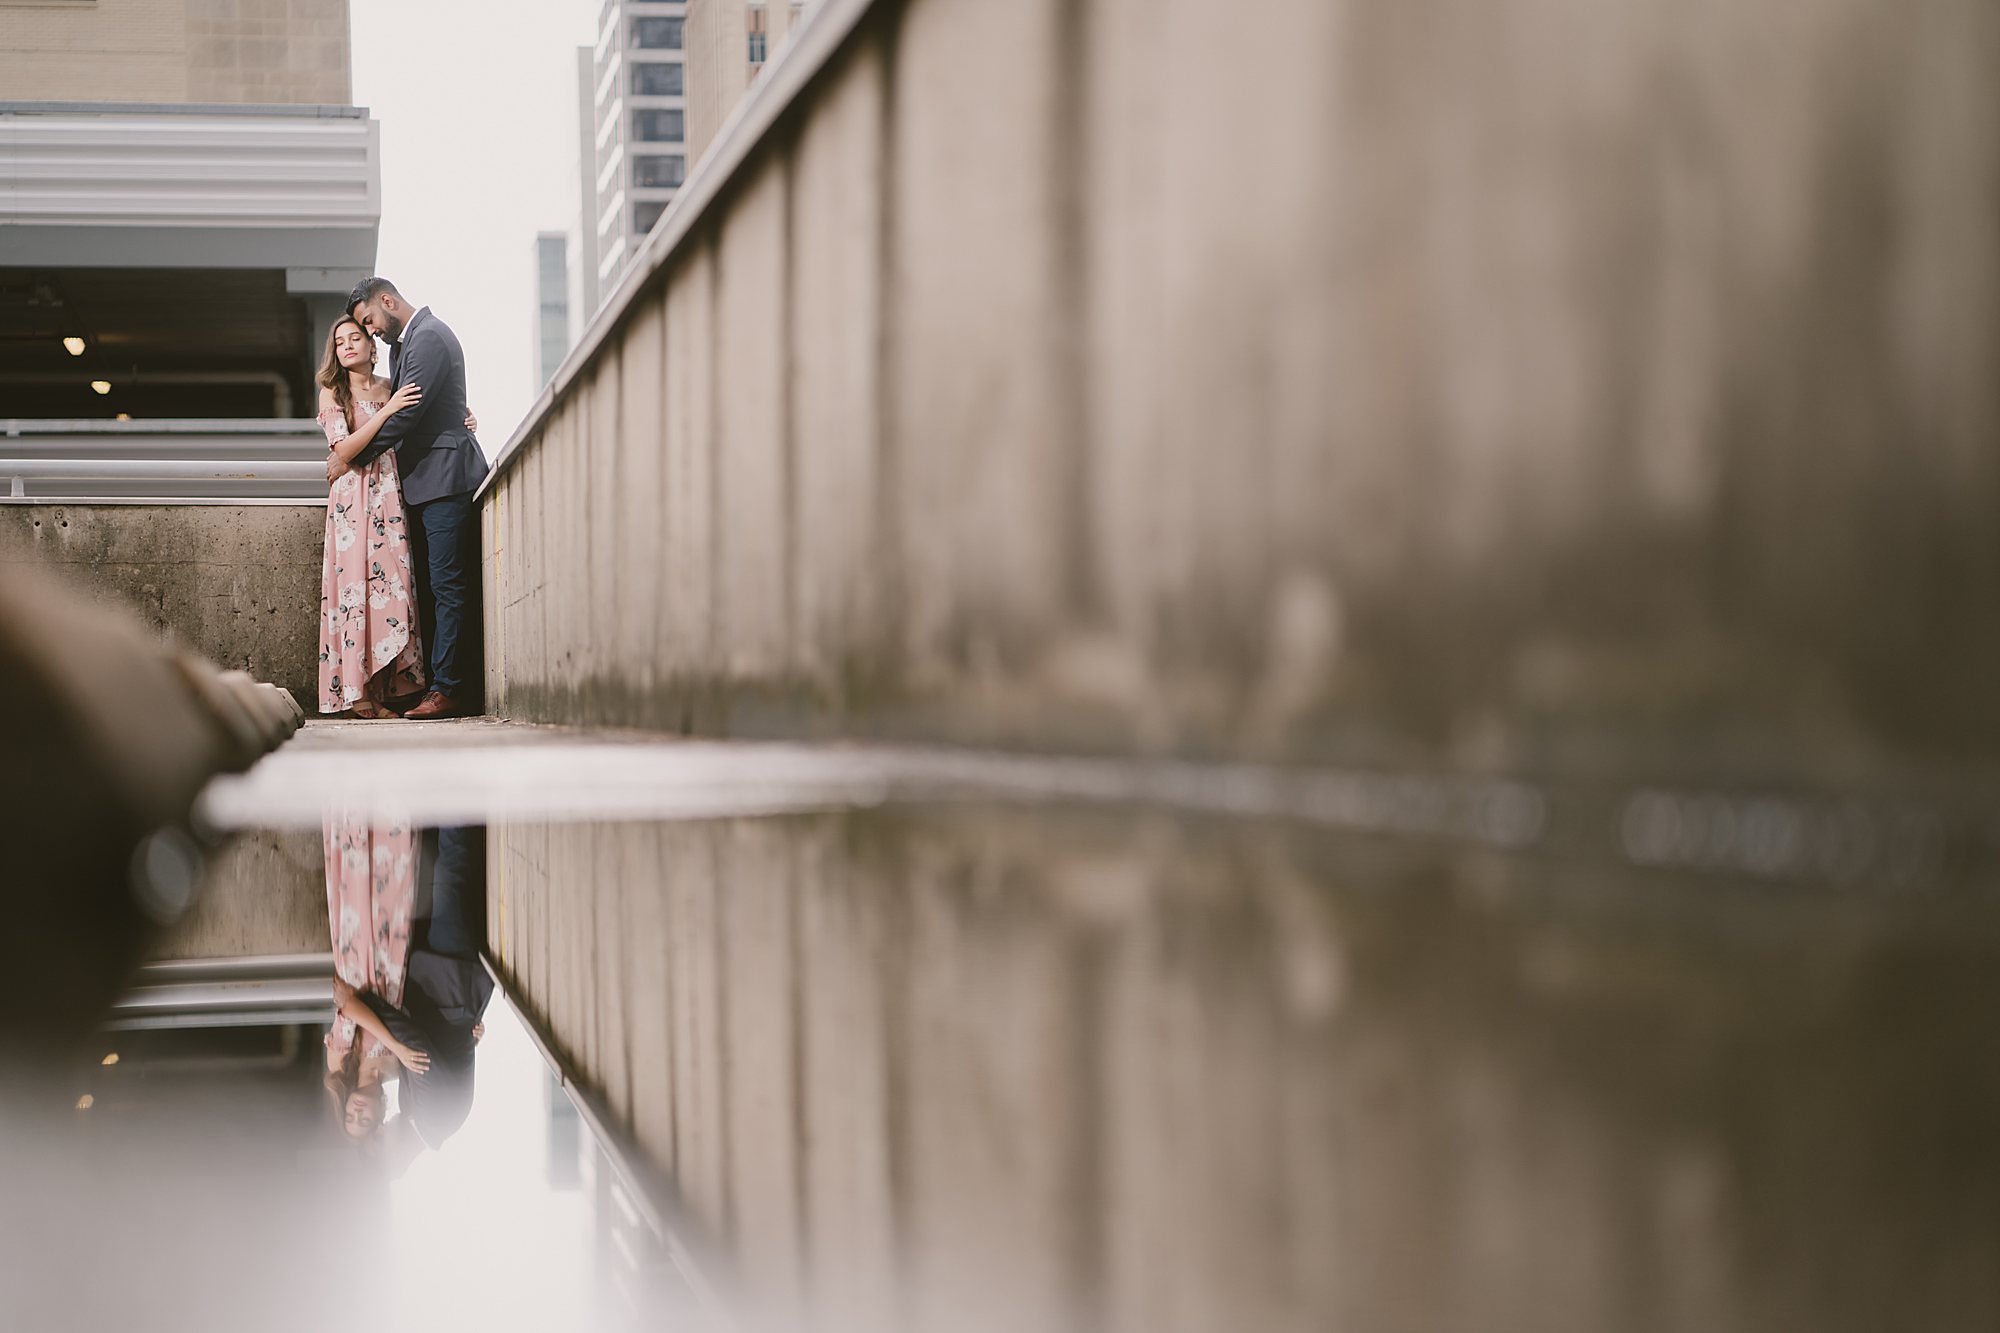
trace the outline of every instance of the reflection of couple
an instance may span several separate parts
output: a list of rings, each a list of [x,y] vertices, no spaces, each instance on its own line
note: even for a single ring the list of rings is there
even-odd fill
[[[414,310],[388,280],[374,276],[357,285],[331,331],[321,369],[320,420],[331,448],[320,624],[320,712],[372,719],[403,715],[420,721],[476,713],[480,685],[479,520],[471,498],[489,471],[467,408],[463,351],[453,332],[426,307]],[[374,334],[390,346],[392,374],[387,382],[374,374]]]
[[[329,912],[334,950],[337,1015],[327,1038],[327,1089],[346,1135],[400,1149],[399,1156],[442,1144],[466,1119],[472,1101],[474,1053],[493,986],[477,955],[485,875],[485,829],[441,828],[431,849],[410,827],[333,816],[325,828]],[[401,1066],[398,1119],[384,1128],[382,1084]],[[416,895],[419,859],[431,861],[429,914],[418,917]]]

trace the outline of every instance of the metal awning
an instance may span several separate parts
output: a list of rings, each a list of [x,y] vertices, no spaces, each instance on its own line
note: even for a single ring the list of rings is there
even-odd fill
[[[331,953],[150,962],[142,967],[130,990],[116,1003],[104,1026],[111,1031],[143,1029],[325,1023],[331,1019],[333,1002]]]
[[[0,101],[0,266],[58,267],[282,269],[292,292],[342,292],[374,266],[381,205],[379,128],[364,109],[354,107],[166,105]]]
[[[157,503],[164,502],[324,504],[327,498],[325,435],[313,421],[292,419],[70,421],[0,420],[0,503]]]

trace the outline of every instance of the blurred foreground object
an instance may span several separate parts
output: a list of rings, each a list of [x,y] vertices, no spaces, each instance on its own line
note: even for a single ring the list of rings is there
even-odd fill
[[[86,1030],[116,995],[150,937],[186,912],[200,884],[204,855],[188,817],[195,796],[214,773],[240,770],[296,732],[304,717],[289,693],[216,668],[151,637],[117,612],[87,604],[56,583],[14,566],[0,575],[0,690],[11,706],[0,749],[0,833],[10,851],[0,896],[16,945],[14,961],[0,973],[0,1046],[56,1050]]]

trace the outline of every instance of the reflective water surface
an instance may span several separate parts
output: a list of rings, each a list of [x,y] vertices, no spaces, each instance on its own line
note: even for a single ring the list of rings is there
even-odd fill
[[[0,1326],[10,1330],[541,1329],[701,1328],[703,1315],[650,1215],[477,953],[483,925],[484,829],[353,828],[329,818],[326,842],[333,935],[357,897],[341,898],[341,851],[382,852],[348,859],[389,903],[369,944],[344,958],[250,958],[175,965],[149,973],[90,1048],[64,1065],[9,1068],[0,1105],[0,1251],[6,1254]],[[341,999],[368,1005],[388,1044],[334,1012]],[[339,978],[358,964],[373,971],[351,992]]]
[[[699,1327],[691,1296],[506,998],[490,1003],[478,1052],[477,1093],[463,1126],[439,1148],[369,1152],[344,1139],[321,1090],[320,1029],[240,1026],[106,1033],[101,1064],[79,1066],[68,1085],[10,1089],[0,1232],[11,1277],[0,1303],[8,1329],[518,1329]],[[404,1118],[394,1077],[386,1085],[389,1136]]]
[[[185,956],[149,966],[90,1048],[54,1071],[8,1065],[0,1105],[0,1330],[653,1329],[1123,1333],[1390,1329],[1562,1333],[1908,1327],[1986,1333],[2000,1308],[1990,1257],[2000,1245],[2000,1057],[1987,1034],[2000,986],[2000,903],[1979,867],[1947,859],[1925,876],[1805,880],[1410,837],[1360,837],[1299,818],[1208,817],[1151,805],[890,799],[864,807],[657,820],[521,818],[431,830],[371,813],[243,838],[217,861],[198,941],[236,941],[237,957]],[[301,942],[301,904],[320,952],[255,953]]]

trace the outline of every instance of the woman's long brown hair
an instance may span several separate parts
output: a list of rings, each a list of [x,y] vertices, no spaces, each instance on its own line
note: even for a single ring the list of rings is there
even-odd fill
[[[337,354],[336,340],[342,325],[352,325],[366,335],[366,331],[350,316],[342,316],[330,327],[317,379],[319,384],[331,390],[350,430],[354,427],[353,402],[349,372],[340,362]]]
[[[323,1077],[322,1085],[330,1104],[336,1132],[339,1138],[352,1144],[363,1144],[379,1135],[382,1125],[379,1119],[374,1129],[358,1140],[347,1134],[344,1123],[348,1098],[362,1087],[360,1081],[365,1060],[364,1049],[369,1043],[368,1034],[358,1030],[338,1069],[329,1069]]]
[[[357,1032],[355,1040],[345,1054],[339,1068],[328,1070],[323,1079],[323,1086],[331,1101],[336,1121],[341,1120],[344,1114],[347,1097],[358,1088],[364,1046],[367,1038],[365,1033]]]

